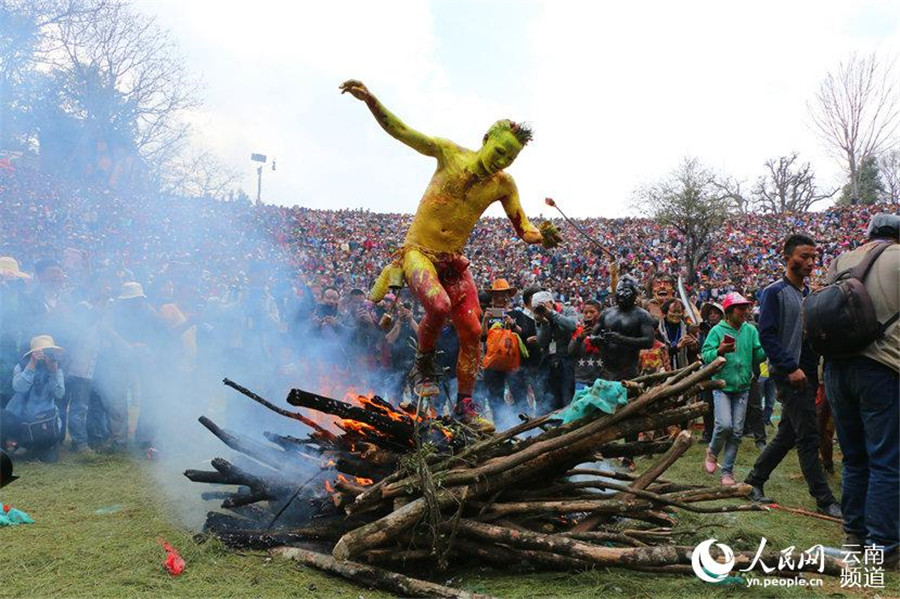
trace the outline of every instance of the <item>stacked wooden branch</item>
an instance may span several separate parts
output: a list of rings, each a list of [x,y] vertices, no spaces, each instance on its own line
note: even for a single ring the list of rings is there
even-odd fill
[[[691,434],[685,430],[670,440],[621,443],[621,439],[693,420],[708,409],[698,392],[717,385],[709,378],[725,364],[722,358],[708,365],[694,364],[681,370],[625,382],[631,401],[613,414],[599,412],[563,425],[552,414],[532,419],[506,431],[482,438],[446,419],[426,418],[413,410],[400,410],[377,398],[351,405],[299,390],[291,391],[288,403],[338,416],[339,435],[303,416],[280,409],[231,382],[225,383],[285,416],[314,425],[306,440],[268,435],[274,446],[242,439],[202,418],[201,422],[228,445],[259,463],[263,473],[251,472],[219,459],[213,461],[214,472],[187,471],[186,476],[198,482],[240,485],[240,489],[224,496],[222,506],[236,514],[211,513],[206,528],[232,544],[265,547],[303,541],[330,549],[335,560],[327,560],[330,571],[363,572],[359,562],[384,566],[414,565],[421,571],[473,559],[508,567],[584,569],[602,565],[670,573],[689,572],[691,547],[678,547],[675,512],[686,511],[702,514],[766,509],[752,503],[720,501],[744,498],[750,486],[698,487],[660,478],[691,445]],[[587,464],[599,457],[633,456],[665,452],[646,470],[637,476]],[[323,483],[337,471],[371,481],[343,477],[326,487]],[[295,551],[291,556],[316,566],[324,561]]]

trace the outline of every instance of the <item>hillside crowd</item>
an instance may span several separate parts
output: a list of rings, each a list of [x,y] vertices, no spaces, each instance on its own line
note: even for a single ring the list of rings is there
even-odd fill
[[[396,403],[411,397],[407,374],[416,361],[416,338],[421,309],[406,289],[396,289],[374,305],[365,292],[401,242],[413,216],[353,210],[327,211],[143,194],[57,180],[38,169],[3,161],[0,169],[0,441],[7,452],[25,448],[32,457],[54,462],[66,437],[73,451],[124,451],[131,443],[152,455],[166,444],[166,426],[185,404],[209,392],[226,375],[276,399],[295,386],[340,397],[347,390],[375,392]],[[857,392],[840,386],[839,366],[824,367],[797,343],[800,291],[821,286],[831,262],[868,241],[891,240],[897,236],[897,215],[880,215],[884,206],[852,206],[799,214],[734,214],[715,235],[687,290],[687,306],[677,296],[674,277],[685,269],[684,241],[676,230],[639,218],[577,220],[577,224],[615,257],[614,262],[561,221],[566,243],[552,250],[521,243],[506,219],[482,218],[464,250],[481,294],[486,355],[475,400],[488,408],[495,425],[507,426],[519,412],[546,413],[590,396],[594,379],[618,380],[727,357],[723,389],[704,394],[711,408],[703,430],[709,446],[704,469],[715,474],[720,454],[722,484],[734,484],[733,467],[744,429],[763,451],[748,478],[755,500],[764,501],[762,486],[788,450],[796,445],[810,490],[823,514],[842,515],[823,473],[834,469],[831,447],[834,423],[824,385],[831,375],[830,405]],[[852,368],[874,368],[871,378],[896,387],[898,352],[888,342]],[[449,322],[438,343],[445,398],[455,396],[453,368],[460,345]],[[882,311],[896,310],[895,268],[882,261],[875,285]],[[877,460],[890,466],[894,496],[877,500],[878,510],[896,508],[896,413],[892,431],[882,429],[895,453]],[[846,475],[859,435],[838,420]],[[875,526],[876,540],[896,549],[895,522]],[[521,342],[513,357],[499,355],[492,340],[510,337]],[[851,504],[848,531],[865,540],[858,507]],[[778,432],[768,440],[777,395],[783,405]],[[882,223],[881,238],[874,236],[871,222]],[[138,411],[133,438],[128,415]]]

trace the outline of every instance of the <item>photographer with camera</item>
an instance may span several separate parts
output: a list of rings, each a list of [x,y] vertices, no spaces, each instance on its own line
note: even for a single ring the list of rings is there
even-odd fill
[[[538,407],[538,413],[545,413],[559,409],[567,405],[571,401],[575,391],[574,360],[568,351],[568,345],[577,327],[577,313],[568,305],[560,313],[557,309],[550,291],[540,291],[532,297],[533,310],[538,330],[538,341],[548,373],[543,401],[544,405]]]
[[[366,300],[365,294],[362,289],[355,288],[350,291],[349,298],[343,317],[343,323],[347,334],[348,352],[351,358],[352,366],[359,369],[359,373],[366,377],[377,367],[378,345],[382,338],[381,332],[378,327],[372,302]]]
[[[12,379],[14,395],[1,416],[0,440],[6,449],[13,450],[20,446],[29,450],[32,455],[45,462],[56,462],[58,458],[58,449],[62,424],[57,403],[65,394],[64,374],[59,365],[59,354],[62,350],[49,335],[38,335],[31,339],[30,348],[14,368]]]
[[[327,287],[322,291],[321,302],[317,304],[312,317],[314,328],[320,335],[327,336],[336,336],[342,331],[343,325],[338,319],[338,308],[340,301],[340,295],[336,288],[332,287]]]
[[[603,361],[600,356],[600,348],[594,345],[588,338],[592,333],[601,312],[601,306],[599,302],[588,299],[582,307],[582,322],[578,326],[569,343],[568,348],[569,355],[575,360],[575,387],[577,391],[591,386],[597,378],[602,378]]]
[[[335,287],[326,287],[322,290],[321,299],[313,312],[311,319],[313,337],[317,339],[314,355],[328,366],[335,366],[344,367],[348,366],[343,346],[345,333],[345,327],[337,312],[340,301],[340,295]]]
[[[388,384],[388,399],[397,405],[402,401],[407,375],[415,363],[418,323],[410,306],[399,300],[395,300],[391,295],[390,306],[380,321],[382,328],[387,330],[385,338],[389,353]]]

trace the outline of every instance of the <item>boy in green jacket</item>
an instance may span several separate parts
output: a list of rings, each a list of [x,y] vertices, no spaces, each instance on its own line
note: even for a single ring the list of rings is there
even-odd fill
[[[728,293],[723,302],[725,318],[711,329],[702,348],[702,360],[708,364],[720,356],[726,356],[726,365],[712,378],[725,381],[724,389],[713,391],[715,424],[711,441],[707,449],[705,464],[706,472],[712,475],[716,471],[718,454],[724,448],[724,458],[721,471],[721,481],[723,485],[735,485],[733,470],[743,431],[749,392],[754,366],[767,358],[760,342],[757,328],[745,323],[751,302],[737,293]]]

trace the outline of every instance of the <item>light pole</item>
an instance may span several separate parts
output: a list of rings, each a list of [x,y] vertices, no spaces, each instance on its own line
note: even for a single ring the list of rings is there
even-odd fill
[[[267,156],[263,154],[255,153],[251,153],[251,161],[256,162],[262,163],[257,168],[258,182],[256,202],[258,206],[261,202],[261,185],[262,179],[263,165],[267,160]]]

